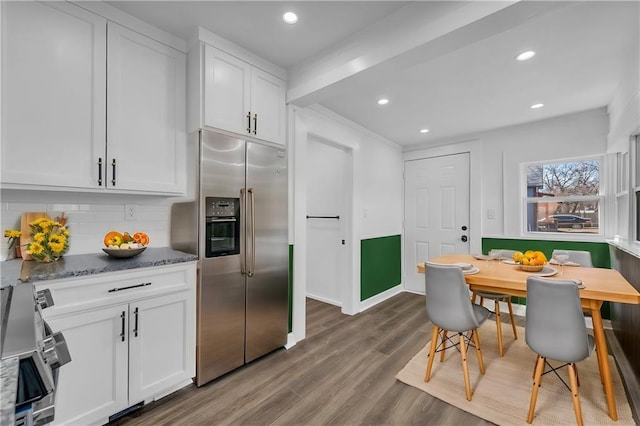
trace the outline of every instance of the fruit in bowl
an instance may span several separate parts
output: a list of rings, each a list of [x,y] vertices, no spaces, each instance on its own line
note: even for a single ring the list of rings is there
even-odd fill
[[[109,231],[104,237],[103,241],[106,247],[102,249],[105,253],[114,258],[124,259],[134,257],[142,253],[146,248],[149,242],[149,238],[147,234],[143,232],[137,232],[132,235],[127,232],[121,233],[118,231]]]
[[[527,250],[524,253],[517,251],[513,254],[512,259],[520,265],[520,269],[530,272],[538,272],[542,270],[547,262],[547,259],[544,253],[540,251]]]
[[[147,246],[149,242],[149,238],[146,233],[138,231],[132,235],[127,232],[121,233],[118,231],[111,231],[104,235],[103,241],[106,247],[110,249],[118,249],[122,250],[143,248]]]

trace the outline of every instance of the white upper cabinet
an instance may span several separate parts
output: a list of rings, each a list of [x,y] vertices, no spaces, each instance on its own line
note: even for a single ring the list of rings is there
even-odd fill
[[[251,110],[253,127],[251,130],[255,137],[274,142],[284,144],[286,139],[285,128],[285,97],[286,90],[285,83],[281,80],[257,68],[253,67],[251,73]]]
[[[66,2],[2,2],[2,107],[1,180],[3,187],[90,191],[126,192],[180,195],[186,191],[185,134],[185,54],[163,44],[113,23],[98,15]]]
[[[210,127],[285,145],[285,82],[278,78],[236,57],[205,43],[204,47],[203,92],[204,90],[203,114],[204,125]]]
[[[204,97],[204,120],[206,126],[222,129],[241,134],[249,132],[250,121],[247,117],[251,107],[250,79],[251,68],[249,64],[211,46],[205,44]]]
[[[2,183],[87,188],[98,188],[100,181],[98,159],[104,156],[105,138],[106,80],[106,20],[85,10],[63,2],[2,2],[2,110],[1,179]]]
[[[107,137],[106,154],[107,188],[133,190],[144,189],[148,191],[179,193],[183,190],[184,163],[185,75],[185,54],[109,21],[108,28]]]

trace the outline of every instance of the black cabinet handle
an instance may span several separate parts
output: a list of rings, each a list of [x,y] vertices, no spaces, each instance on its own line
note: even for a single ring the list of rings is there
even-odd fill
[[[98,178],[97,182],[99,186],[102,186],[102,166],[103,162],[101,156],[98,160]]]
[[[112,159],[112,185],[115,186],[116,184],[116,158]]]
[[[251,115],[250,111],[249,111],[246,116],[247,120],[248,120],[247,125],[247,129],[246,129],[248,133],[251,133]]]
[[[134,311],[134,318],[135,316],[134,324],[134,328],[133,333],[134,331],[134,337],[136,337],[138,336],[139,314],[138,316],[139,311],[137,306]]]
[[[258,113],[254,114],[254,126],[253,133],[256,134],[257,134],[257,114]]]
[[[131,289],[146,286],[148,286],[152,284],[151,282],[146,282],[148,283],[142,283],[130,286],[118,288],[117,287],[112,289],[108,290],[108,292],[114,292]]]
[[[124,342],[125,340],[125,311],[122,311],[120,318],[121,318],[121,334],[120,332],[121,341]]]

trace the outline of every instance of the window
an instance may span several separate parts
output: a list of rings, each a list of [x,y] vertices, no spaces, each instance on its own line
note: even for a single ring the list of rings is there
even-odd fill
[[[600,159],[592,158],[588,159],[559,162],[539,163],[526,165],[526,231],[531,232],[561,233],[570,234],[603,234],[600,227],[601,221],[601,209],[602,201],[600,179]]]

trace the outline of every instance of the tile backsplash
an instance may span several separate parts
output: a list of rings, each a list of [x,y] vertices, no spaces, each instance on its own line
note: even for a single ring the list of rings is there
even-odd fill
[[[149,199],[121,202],[115,200],[107,202],[97,202],[90,197],[81,197],[92,201],[82,203],[70,202],[69,197],[63,202],[48,202],[28,201],[21,197],[15,197],[12,201],[3,196],[0,206],[0,222],[3,230],[8,229],[20,229],[21,216],[23,212],[36,212],[45,211],[51,218],[60,217],[63,211],[68,218],[67,223],[71,236],[68,254],[100,253],[103,246],[103,236],[110,230],[133,233],[139,231],[149,234],[151,247],[160,247],[169,246],[169,237],[171,202],[167,199]],[[127,217],[128,207],[133,207],[135,211],[135,218]]]

